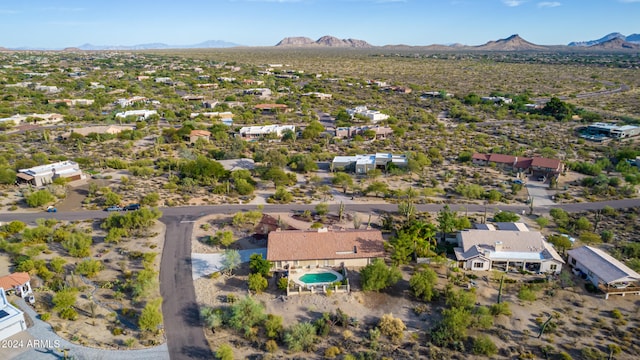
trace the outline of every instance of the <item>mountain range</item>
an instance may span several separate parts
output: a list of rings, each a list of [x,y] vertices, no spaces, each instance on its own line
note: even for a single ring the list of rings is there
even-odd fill
[[[595,40],[581,41],[568,43],[568,46],[587,47],[605,43],[611,40],[618,39],[628,42],[633,43],[640,44],[640,34],[633,34],[626,36],[618,32],[614,32],[607,35],[599,39]]]
[[[418,46],[404,45],[386,45],[380,48],[395,49],[421,49],[438,51],[455,50],[513,51],[543,51],[581,49],[606,50],[640,50],[640,34],[632,34],[628,36],[615,32],[596,40],[580,41],[571,42],[567,45],[540,45],[529,42],[516,34],[503,39],[488,42],[482,45],[472,46],[459,44]],[[171,45],[163,43],[150,43],[127,46],[121,45],[95,45],[87,43],[76,47],[64,48],[65,51],[129,50],[166,49],[226,48],[246,46],[220,40],[209,40],[197,44],[187,45]],[[333,36],[325,35],[316,40],[306,37],[287,37],[278,42],[274,47],[303,48],[322,48],[326,47],[337,48],[372,48],[376,47],[363,40],[349,38],[344,40]],[[60,49],[51,49],[27,47],[13,48],[8,49],[0,46],[0,51],[20,50],[62,50]]]

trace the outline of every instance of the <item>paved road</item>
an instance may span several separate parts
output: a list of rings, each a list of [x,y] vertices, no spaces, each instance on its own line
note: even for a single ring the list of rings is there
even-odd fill
[[[165,241],[160,270],[160,289],[164,300],[163,307],[164,323],[168,349],[172,360],[181,359],[212,359],[213,354],[206,341],[200,321],[192,278],[191,259],[191,239],[194,221],[203,216],[216,213],[225,214],[256,209],[256,205],[213,205],[209,206],[162,208],[163,216],[160,220],[166,224]],[[0,222],[19,220],[32,224],[38,218],[53,218],[64,220],[98,219],[108,217],[108,212],[97,211],[47,213],[43,212],[31,213],[0,213]],[[614,208],[640,207],[640,198],[589,203],[562,204],[548,207],[534,207],[535,213],[547,213],[551,207],[558,207],[573,212],[601,209],[608,205]],[[486,209],[517,212],[528,211],[528,205],[512,205],[449,204],[452,210],[459,211],[482,212]],[[352,211],[376,213],[397,211],[397,204],[388,204],[346,204],[346,211]],[[264,205],[264,212],[283,212],[313,210],[315,205]],[[442,204],[417,205],[417,211],[436,212],[443,208]],[[330,204],[331,211],[337,211],[339,204]]]
[[[205,337],[200,320],[199,313],[192,276],[191,263],[191,238],[194,224],[183,216],[176,216],[166,215],[160,220],[166,224],[165,241],[160,268],[160,290],[164,301],[162,306],[164,319],[165,332],[171,360],[184,359],[213,359],[214,355],[211,350]]]

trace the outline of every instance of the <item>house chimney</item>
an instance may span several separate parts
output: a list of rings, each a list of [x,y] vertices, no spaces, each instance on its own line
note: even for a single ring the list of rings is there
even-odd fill
[[[496,243],[495,241],[494,247],[496,252],[504,250],[503,249],[503,243],[501,241],[497,241]]]

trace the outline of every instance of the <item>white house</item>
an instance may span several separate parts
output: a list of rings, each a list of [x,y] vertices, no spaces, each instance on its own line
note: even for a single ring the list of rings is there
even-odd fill
[[[16,175],[18,182],[24,182],[29,183],[35,186],[41,186],[52,183],[53,180],[58,177],[66,178],[70,181],[85,179],[86,175],[82,173],[78,163],[68,160],[55,163],[33,167],[26,169],[19,169]]]
[[[331,170],[342,170],[355,172],[357,174],[364,174],[376,168],[381,168],[385,169],[392,164],[399,167],[404,167],[408,165],[408,158],[404,155],[396,155],[389,153],[378,153],[374,154],[347,156],[335,156],[331,164]]]
[[[116,113],[115,117],[120,118],[125,118],[129,116],[133,116],[137,117],[141,119],[148,119],[150,116],[158,114],[156,110],[130,110],[128,111]]]
[[[605,292],[605,297],[607,300],[610,294],[619,294],[624,296],[627,293],[632,293],[640,295],[640,275],[636,272],[604,251],[590,246],[583,246],[575,249],[568,250],[568,262],[571,267],[586,275],[586,279]]]
[[[242,127],[239,132],[241,138],[246,139],[256,139],[264,136],[270,134],[275,134],[278,138],[282,137],[285,131],[289,130],[295,133],[295,125],[266,125],[264,126],[256,126]]]
[[[356,115],[360,115],[369,118],[373,123],[385,120],[389,118],[389,115],[384,114],[379,111],[375,110],[371,110],[364,106],[358,106],[354,108],[345,110],[352,118]]]
[[[541,233],[536,231],[528,231],[514,230],[496,230],[492,226],[487,229],[473,229],[462,231],[457,234],[458,247],[454,249],[456,258],[460,267],[466,270],[479,270],[484,271],[492,269],[506,271],[513,270],[518,271],[522,270],[537,273],[560,273],[564,261],[550,244],[545,241]]]
[[[0,340],[6,339],[18,333],[27,329],[27,325],[25,320],[24,313],[19,309],[10,304],[6,296],[4,289],[0,287]]]

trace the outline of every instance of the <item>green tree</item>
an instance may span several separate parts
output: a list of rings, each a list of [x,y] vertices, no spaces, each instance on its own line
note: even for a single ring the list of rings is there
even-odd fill
[[[565,253],[567,249],[571,249],[572,245],[573,245],[568,236],[554,234],[547,237],[547,241],[553,245],[559,251],[563,254]]]
[[[294,325],[285,332],[284,341],[287,345],[290,351],[296,352],[305,351],[312,351],[316,341],[316,329],[311,322],[302,322]]]
[[[466,336],[466,332],[472,322],[472,315],[468,309],[457,307],[453,307],[442,311],[443,318],[442,319],[431,332],[431,339],[434,344],[438,346],[449,346],[456,342],[463,340]]]
[[[42,206],[51,203],[55,201],[55,197],[47,190],[40,190],[32,193],[25,198],[28,205],[33,208]]]
[[[556,97],[552,97],[545,105],[541,112],[546,115],[554,116],[558,121],[569,120],[574,112],[574,107],[570,104],[566,103],[562,101]]]
[[[317,139],[322,132],[324,131],[324,127],[319,121],[315,120],[311,122],[305,128],[302,132],[302,138],[305,139]]]
[[[161,309],[162,299],[158,298],[148,302],[143,309],[138,320],[138,325],[142,331],[146,331],[153,332],[158,331],[158,327],[163,323],[163,317]]]
[[[506,211],[500,211],[494,215],[494,221],[497,222],[515,222],[519,220],[520,218],[518,215],[512,212]]]
[[[101,261],[95,260],[86,259],[76,265],[75,270],[79,274],[84,275],[91,278],[98,274],[104,267]]]
[[[214,334],[216,331],[216,329],[220,328],[223,324],[223,320],[222,311],[211,307],[206,307],[201,309],[200,314],[203,322]]]
[[[61,242],[62,247],[69,252],[70,255],[76,257],[86,257],[90,255],[90,248],[92,244],[92,239],[90,235],[86,233],[78,231],[73,231],[66,239]]]
[[[268,283],[267,279],[262,276],[262,274],[258,273],[253,273],[248,275],[248,288],[253,291],[257,293],[261,293],[268,287]]]
[[[110,191],[103,195],[104,199],[104,205],[107,206],[115,206],[120,205],[122,201],[120,196],[117,194],[113,192]]]
[[[322,216],[326,215],[329,211],[329,205],[326,203],[320,203],[315,206],[315,211],[317,215]]]
[[[256,326],[260,325],[266,318],[265,310],[262,304],[250,297],[246,297],[241,300],[234,303],[231,308],[231,315],[229,321],[229,325],[235,330],[243,332],[244,336],[248,338],[254,337],[257,332]]]
[[[233,249],[226,249],[223,255],[222,264],[223,270],[230,274],[240,265],[241,261],[240,255],[238,251]]]
[[[54,305],[53,310],[61,313],[65,311],[73,310],[73,306],[74,306],[77,299],[77,295],[78,291],[74,288],[66,288],[53,295],[52,301]]]
[[[341,172],[337,172],[331,180],[333,185],[341,187],[344,193],[346,194],[347,190],[353,186],[353,179],[349,174]]]
[[[273,196],[273,199],[285,204],[291,202],[293,199],[293,195],[285,188],[281,186],[276,189],[276,191]]]
[[[376,197],[381,197],[379,196],[384,195],[389,191],[388,184],[379,181],[375,181],[365,188],[364,193],[367,194],[371,192],[373,192],[374,193]]]
[[[455,228],[456,221],[457,215],[455,211],[452,211],[448,205],[445,205],[443,209],[439,211],[437,217],[438,225],[438,229],[442,235],[442,241],[445,241],[446,234],[453,232]]]
[[[265,259],[262,254],[252,254],[250,257],[249,265],[251,273],[255,273],[260,274],[264,277],[267,278],[271,269],[272,265],[270,261]]]
[[[26,224],[22,221],[14,220],[3,226],[3,231],[5,231],[9,234],[16,234],[21,232],[26,228]]]
[[[409,282],[411,289],[416,297],[424,301],[430,301],[434,297],[435,293],[434,287],[437,281],[437,275],[435,271],[429,268],[426,268],[416,272],[411,278]]]
[[[363,291],[379,291],[394,285],[400,280],[401,276],[400,270],[395,267],[387,267],[382,259],[374,259],[372,263],[362,268],[360,272]]]

